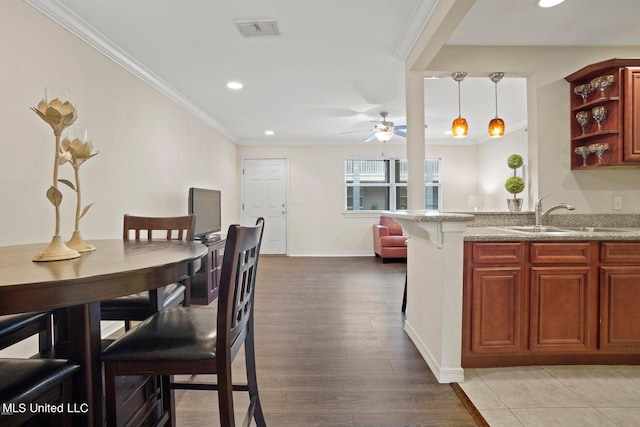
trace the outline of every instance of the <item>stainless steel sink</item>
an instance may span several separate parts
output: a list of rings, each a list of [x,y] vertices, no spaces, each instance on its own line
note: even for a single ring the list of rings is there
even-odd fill
[[[571,231],[575,232],[598,233],[610,233],[629,232],[630,230],[612,228],[600,227],[563,227],[562,229]]]
[[[536,226],[533,225],[529,226],[510,226],[498,227],[510,231],[529,233],[554,234],[561,235],[571,233],[612,233],[629,232],[630,230],[612,228],[602,227],[567,227],[545,226]]]
[[[532,233],[558,234],[564,234],[571,233],[571,230],[564,229],[552,226],[507,226],[505,227],[500,227],[507,230],[519,232]]]

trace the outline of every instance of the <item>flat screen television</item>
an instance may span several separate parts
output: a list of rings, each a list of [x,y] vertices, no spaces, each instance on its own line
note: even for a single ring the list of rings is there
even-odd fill
[[[188,203],[188,213],[196,215],[194,238],[200,240],[212,240],[219,236],[213,235],[221,231],[221,192],[217,190],[191,187],[189,190]]]

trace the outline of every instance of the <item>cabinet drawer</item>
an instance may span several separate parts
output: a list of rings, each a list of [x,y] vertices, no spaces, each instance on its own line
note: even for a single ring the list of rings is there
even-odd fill
[[[640,242],[602,242],[600,248],[600,256],[602,262],[629,263],[640,263]]]
[[[499,263],[503,264],[508,263],[520,263],[522,259],[523,249],[523,243],[517,242],[493,243],[474,243],[472,250],[472,262],[475,264],[482,264]]]
[[[531,243],[530,250],[530,259],[532,263],[590,263],[590,243],[586,242],[541,243],[539,243]]]

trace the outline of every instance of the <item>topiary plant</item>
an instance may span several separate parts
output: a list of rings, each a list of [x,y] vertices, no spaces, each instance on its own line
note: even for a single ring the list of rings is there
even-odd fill
[[[513,176],[507,179],[505,183],[505,189],[516,198],[516,195],[523,191],[525,187],[525,183],[523,178],[516,176],[516,170],[523,166],[524,161],[522,157],[518,154],[514,154],[508,157],[507,164],[509,168],[513,169]]]

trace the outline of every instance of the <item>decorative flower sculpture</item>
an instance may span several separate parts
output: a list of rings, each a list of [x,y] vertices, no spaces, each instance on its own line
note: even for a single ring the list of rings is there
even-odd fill
[[[93,146],[91,141],[86,139],[86,134],[84,141],[78,138],[70,139],[65,137],[61,143],[61,151],[58,157],[59,164],[70,163],[74,170],[75,181],[75,185],[70,181],[62,179],[60,181],[68,186],[76,192],[77,197],[75,221],[75,226],[73,235],[67,246],[80,252],[85,252],[95,250],[95,247],[85,242],[80,233],[79,228],[80,219],[85,215],[94,203],[92,203],[82,208],[81,197],[81,191],[79,175],[79,171],[80,167],[84,162],[98,154],[98,152],[93,152]]]
[[[55,211],[55,232],[52,242],[46,249],[35,256],[33,261],[50,261],[76,258],[80,256],[78,252],[66,246],[62,241],[60,235],[60,206],[62,199],[62,194],[58,189],[58,172],[60,149],[60,137],[63,130],[67,127],[75,122],[77,118],[77,109],[68,101],[63,102],[57,97],[50,101],[42,100],[39,102],[37,107],[32,109],[40,118],[50,125],[54,132],[55,138],[55,144],[53,174],[53,182],[51,187],[47,191],[46,195],[49,201],[54,205]]]
[[[77,111],[73,105],[68,101],[63,102],[56,98],[49,102],[41,100],[36,108],[32,108],[43,120],[51,126],[56,136],[60,136],[63,130],[75,122],[77,118]]]

